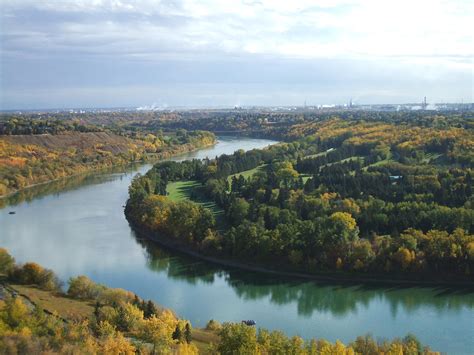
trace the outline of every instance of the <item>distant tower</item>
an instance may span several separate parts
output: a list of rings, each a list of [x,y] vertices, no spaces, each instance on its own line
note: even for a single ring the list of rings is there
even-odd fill
[[[425,110],[426,110],[427,106],[428,106],[427,103],[426,96],[424,96],[424,99],[422,105],[422,109]]]
[[[350,98],[349,107],[350,108],[354,107],[353,106],[352,98]]]
[[[306,110],[307,106],[307,103],[305,99],[304,103],[304,107]]]

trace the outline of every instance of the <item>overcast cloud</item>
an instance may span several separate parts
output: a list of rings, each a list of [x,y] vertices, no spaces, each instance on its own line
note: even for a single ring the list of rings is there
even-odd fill
[[[473,35],[474,1],[414,0],[290,0],[230,0],[133,1],[107,0],[0,0],[1,21],[0,104],[2,109],[22,108],[141,106],[153,104],[175,106],[302,105],[306,99],[308,104],[345,103],[351,98],[359,103],[385,103],[418,102],[426,95],[429,101],[473,101],[474,40]]]

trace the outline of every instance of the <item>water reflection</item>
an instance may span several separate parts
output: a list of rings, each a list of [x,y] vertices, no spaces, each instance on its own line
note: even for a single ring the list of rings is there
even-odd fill
[[[267,298],[274,304],[283,305],[296,302],[298,315],[310,318],[316,312],[328,312],[337,317],[343,317],[355,312],[362,307],[367,309],[374,300],[388,302],[393,317],[396,317],[401,308],[406,312],[414,312],[425,306],[431,307],[438,312],[448,312],[459,311],[465,307],[474,308],[474,292],[473,288],[458,289],[423,287],[388,287],[380,285],[340,284],[302,280],[290,281],[286,278],[277,276],[251,272],[214,265],[174,251],[170,251],[148,240],[137,238],[137,242],[146,250],[147,266],[153,271],[165,273],[167,277],[194,285],[200,282],[211,284],[218,278],[224,278],[226,282],[234,291],[237,296],[244,300],[255,300]],[[444,297],[448,295],[453,297]]]
[[[130,164],[126,166],[119,166],[98,171],[80,174],[38,185],[25,189],[3,198],[0,198],[0,208],[3,208],[7,206],[14,206],[25,202],[29,202],[50,195],[54,195],[60,193],[77,190],[88,185],[95,185],[120,179],[127,173],[133,172],[144,165],[143,164],[136,164]]]

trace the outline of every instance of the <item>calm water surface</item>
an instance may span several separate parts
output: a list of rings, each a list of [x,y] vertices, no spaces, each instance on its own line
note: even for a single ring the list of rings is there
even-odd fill
[[[30,189],[3,202],[10,205],[0,210],[0,246],[7,247],[19,262],[34,261],[54,270],[65,281],[72,275],[85,274],[97,282],[134,291],[141,296],[173,309],[182,317],[191,320],[194,326],[203,326],[211,318],[221,321],[239,321],[243,319],[255,319],[259,326],[283,330],[289,335],[298,334],[306,338],[315,337],[348,342],[363,334],[370,333],[377,338],[403,337],[410,332],[434,349],[455,354],[474,353],[474,292],[428,288],[397,288],[337,285],[282,278],[220,267],[162,249],[152,243],[137,239],[124,217],[123,210],[130,181],[137,172],[145,173],[151,165],[143,165],[118,172],[110,172],[76,177]],[[175,160],[210,157],[243,149],[261,148],[275,142],[259,139],[220,137],[219,143],[214,147],[180,157]],[[12,210],[16,211],[15,216],[7,213]]]

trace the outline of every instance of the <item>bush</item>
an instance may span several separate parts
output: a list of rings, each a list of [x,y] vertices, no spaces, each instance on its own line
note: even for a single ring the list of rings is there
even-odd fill
[[[15,263],[15,262],[14,258],[10,255],[6,249],[2,248],[0,248],[0,273],[2,274],[6,274],[14,267]]]
[[[98,294],[98,301],[103,304],[112,306],[123,305],[127,303],[133,303],[135,298],[135,294],[129,291],[123,289],[117,288],[105,288]]]
[[[9,279],[14,282],[17,282],[21,284],[30,284],[36,285],[40,288],[44,290],[52,291],[56,291],[60,289],[61,283],[58,278],[52,270],[46,269],[35,263],[30,262],[20,266],[16,266],[10,270],[9,275]]]
[[[74,298],[85,299],[96,299],[100,293],[102,291],[106,288],[101,285],[95,283],[86,276],[82,275],[81,276],[70,278],[69,281],[68,295]]]
[[[213,331],[217,331],[221,329],[222,327],[222,325],[217,321],[212,319],[207,323],[206,328],[206,330]]]
[[[253,354],[257,352],[257,340],[255,327],[251,327],[240,323],[224,323],[219,333],[221,340],[218,346],[218,351],[223,354]]]

